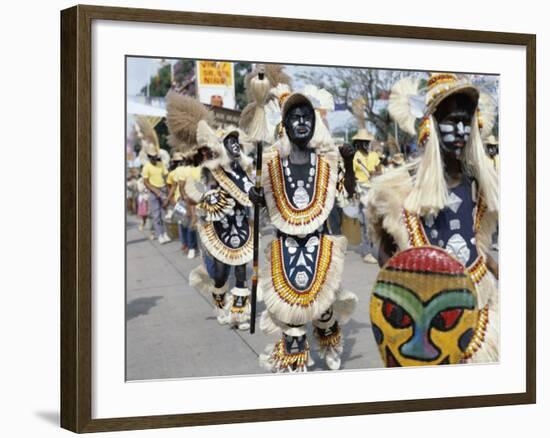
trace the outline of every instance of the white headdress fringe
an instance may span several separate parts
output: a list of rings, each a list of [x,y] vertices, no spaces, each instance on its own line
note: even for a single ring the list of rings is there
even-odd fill
[[[481,138],[485,139],[491,135],[495,122],[497,109],[495,100],[487,93],[481,92],[479,97],[478,106],[480,113],[482,123],[481,134]]]
[[[415,125],[416,121],[419,116],[417,112],[414,111],[412,98],[416,97],[418,93],[419,83],[419,78],[405,77],[394,84],[391,90],[388,106],[388,110],[391,117],[399,126],[402,130],[412,135],[416,135],[416,130]]]
[[[267,265],[263,270],[259,281],[262,288],[264,302],[268,311],[275,319],[290,325],[302,325],[320,317],[335,301],[337,297],[337,292],[340,287],[341,276],[343,269],[347,239],[343,236],[327,236],[333,242],[332,249],[332,257],[325,282],[321,287],[315,300],[306,307],[289,304],[280,297],[274,287],[271,266],[271,246],[273,242],[266,248],[266,257]]]
[[[439,146],[439,141],[434,120],[430,117],[430,135],[425,146],[425,151],[422,157],[400,168],[393,169],[380,176],[373,178],[371,190],[369,191],[367,207],[365,211],[369,221],[369,234],[374,242],[379,242],[383,228],[392,235],[401,249],[407,247],[408,237],[401,221],[401,212],[403,204],[407,210],[420,215],[437,214],[447,203],[448,190],[444,177],[442,159]],[[488,208],[482,219],[478,240],[478,245],[483,253],[487,252],[490,238],[498,217],[498,180],[496,172],[485,153],[476,116],[471,123],[472,128],[470,137],[465,149],[463,164],[467,172],[477,180],[482,196]],[[412,178],[407,174],[415,174]]]
[[[484,200],[490,212],[497,212],[499,207],[498,184],[498,177],[495,169],[485,150],[478,125],[478,119],[476,114],[471,122],[471,132],[468,143],[467,143],[463,160],[463,164],[470,173],[477,181]]]
[[[429,215],[437,215],[438,212],[445,207],[448,197],[448,190],[446,181],[444,175],[444,167],[439,144],[439,138],[436,131],[437,127],[433,116],[429,116],[429,126],[430,134],[425,145],[425,151],[418,165],[417,171],[414,177],[414,184],[411,192],[405,201],[405,208],[409,211],[422,216]]]

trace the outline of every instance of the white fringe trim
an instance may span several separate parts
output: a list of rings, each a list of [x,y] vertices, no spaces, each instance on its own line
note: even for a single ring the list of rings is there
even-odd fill
[[[252,229],[249,230],[249,239],[241,248],[235,249],[227,248],[219,238],[215,232],[214,226],[210,223],[199,223],[196,227],[202,243],[208,252],[215,258],[226,264],[233,266],[237,266],[248,263],[253,259],[253,242]]]
[[[279,335],[283,332],[283,327],[282,323],[276,323],[271,314],[266,310],[264,310],[261,315],[259,323],[260,330],[267,335]]]
[[[348,290],[344,290],[340,289],[337,293],[336,300],[333,305],[334,314],[340,326],[345,325],[350,319],[356,308],[358,301],[357,295],[352,292]]]
[[[206,295],[210,294],[214,285],[214,283],[211,278],[210,278],[204,265],[202,263],[190,272],[189,279],[189,285],[195,289],[200,293]]]

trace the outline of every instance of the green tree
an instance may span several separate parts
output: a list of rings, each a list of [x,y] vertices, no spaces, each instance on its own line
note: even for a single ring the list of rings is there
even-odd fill
[[[149,84],[149,97],[164,97],[171,88],[172,87],[171,78],[173,68],[173,79],[177,87],[178,86],[191,87],[191,90],[186,90],[186,94],[194,94],[194,76],[195,64],[193,60],[179,60],[171,67],[170,62],[167,62],[159,68],[155,74],[150,79]],[[147,84],[141,89],[141,93],[145,95],[147,94]]]
[[[248,102],[245,91],[245,78],[248,73],[252,70],[252,63],[238,62],[234,64],[235,84],[236,109],[241,110],[248,104]]]

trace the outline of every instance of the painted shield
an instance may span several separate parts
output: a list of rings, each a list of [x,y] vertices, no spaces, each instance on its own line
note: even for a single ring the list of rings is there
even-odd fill
[[[462,264],[443,249],[431,246],[424,246],[407,249],[393,256],[380,271],[372,293],[370,311],[373,333],[383,360],[387,367],[454,364],[462,363],[467,356],[472,340],[478,339],[483,320],[478,305],[476,288]]]
[[[319,318],[334,303],[342,274],[346,243],[346,239],[342,236],[331,236],[320,233],[312,233],[302,237],[285,235],[281,235],[272,241],[266,252],[268,264],[260,277],[260,284],[266,308],[275,319],[286,324],[300,325]]]
[[[200,223],[197,228],[203,244],[213,257],[229,265],[240,265],[251,261],[253,250],[253,240],[251,234],[251,228],[249,224],[245,209],[241,207],[235,207],[231,214],[224,215],[220,220],[210,222]]]

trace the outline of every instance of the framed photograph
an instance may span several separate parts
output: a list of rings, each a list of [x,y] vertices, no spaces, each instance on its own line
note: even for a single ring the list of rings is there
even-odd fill
[[[536,165],[536,35],[387,25],[88,6],[77,6],[61,11],[61,426],[77,433],[536,403]]]

